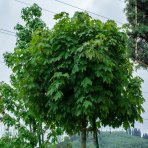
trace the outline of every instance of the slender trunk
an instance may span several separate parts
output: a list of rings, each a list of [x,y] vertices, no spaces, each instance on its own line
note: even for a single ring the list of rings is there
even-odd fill
[[[39,123],[38,125],[39,131],[38,136],[39,148],[41,146],[43,142],[42,139],[43,130],[42,129],[42,123]]]
[[[33,148],[35,148],[36,144],[37,146],[37,141],[35,137],[36,135],[36,133],[37,127],[36,122],[34,118],[32,121],[32,131],[34,138],[32,142],[33,146]]]
[[[31,124],[29,124],[30,132],[32,132],[32,128]]]
[[[99,148],[98,133],[97,132],[96,119],[93,119],[93,141],[96,148]]]
[[[30,144],[32,148],[36,147],[35,146],[33,141],[32,140],[31,138],[30,140]],[[33,132],[33,128],[31,124],[29,124],[30,132],[34,133]]]
[[[87,126],[86,122],[83,122],[82,124],[81,137],[81,148],[86,148],[86,126]]]
[[[41,137],[42,135],[42,143],[44,143],[44,134],[42,133]]]
[[[136,34],[135,41],[135,60],[137,60],[138,52],[138,43],[137,42],[138,36]],[[137,0],[135,0],[135,29],[137,25]]]
[[[39,147],[41,146],[41,135],[39,133],[38,135]]]
[[[41,122],[41,138],[43,144],[44,142],[44,134],[42,124]]]
[[[97,130],[94,130],[93,134],[93,138],[94,144],[96,148],[99,148],[99,144],[98,137]]]
[[[82,130],[81,133],[81,148],[86,148],[86,130]]]

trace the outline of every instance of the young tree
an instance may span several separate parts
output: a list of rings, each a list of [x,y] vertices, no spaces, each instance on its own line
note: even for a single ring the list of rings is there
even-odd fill
[[[148,35],[147,37],[148,31],[148,7],[147,9],[148,1],[146,0],[126,0],[126,6],[125,10],[127,18],[129,22],[129,45],[130,53],[132,58],[140,63],[140,64],[143,63],[143,65],[148,66]]]
[[[117,26],[113,21],[107,21],[105,24],[98,20],[93,19],[86,13],[80,12],[76,12],[71,19],[67,13],[63,12],[54,16],[57,22],[51,30],[45,27],[35,29],[31,34],[31,39],[27,44],[26,48],[23,49],[16,47],[13,53],[6,53],[4,57],[7,64],[13,71],[13,75],[11,78],[12,86],[17,90],[17,96],[23,97],[22,98],[29,109],[35,116],[37,118],[41,119],[50,126],[51,131],[58,127],[60,127],[69,134],[77,133],[81,131],[82,143],[82,148],[86,148],[86,133],[88,126],[92,126],[90,128],[94,133],[96,147],[98,147],[97,129],[102,125],[106,126],[107,125],[115,127],[118,127],[122,125],[126,128],[134,124],[135,120],[142,122],[141,113],[143,110],[142,105],[144,101],[140,88],[142,80],[138,77],[133,78],[132,74],[133,68],[128,58],[127,49],[127,39],[125,33],[121,32]],[[25,38],[27,40],[26,35]]]
[[[0,83],[0,96],[1,94],[0,103],[1,110],[0,111],[1,117],[1,121],[4,125],[8,127],[8,131],[9,133],[9,128],[13,128],[14,132],[10,137],[8,135],[7,138],[12,138],[11,137],[14,139],[16,145],[21,145],[19,144],[23,145],[21,146],[28,145],[28,147],[33,147],[37,146],[37,143],[40,146],[44,144],[45,140],[44,139],[47,128],[43,122],[35,118],[29,111],[29,110],[24,103],[22,99],[21,101],[22,98],[17,98],[16,91],[13,89],[8,85],[4,83]]]
[[[13,86],[15,82],[13,75],[11,75],[11,79],[12,87],[7,84],[3,83],[4,82],[0,83],[0,94],[1,98],[0,102],[1,110],[1,120],[4,124],[5,126],[14,128],[16,133],[17,134],[12,136],[16,136],[16,140],[18,143],[24,144],[28,144],[29,141],[30,146],[34,147],[38,144],[39,146],[43,145],[46,141],[44,138],[45,136],[45,132],[51,137],[54,139],[50,132],[47,132],[47,127],[44,122],[40,119],[35,117],[28,107],[26,102],[24,100],[23,96],[17,94],[17,90]],[[46,27],[44,23],[40,18],[41,14],[41,8],[34,4],[33,6],[22,9],[22,18],[26,23],[23,27],[21,24],[17,24],[15,28],[17,32],[17,37],[16,48],[18,48],[22,50],[25,50],[28,46],[30,42],[32,37],[32,33],[36,30],[40,28],[44,28]],[[28,142],[26,143],[27,140]]]

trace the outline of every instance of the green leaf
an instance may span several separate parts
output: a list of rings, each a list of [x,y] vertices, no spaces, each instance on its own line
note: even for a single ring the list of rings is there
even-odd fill
[[[90,101],[86,100],[85,100],[83,104],[83,106],[87,109],[90,107],[94,106],[93,105]]]
[[[52,100],[55,100],[56,101],[62,98],[63,94],[61,91],[60,91],[56,92],[57,93],[53,96]]]
[[[82,86],[85,88],[88,86],[92,85],[92,83],[91,79],[90,79],[87,77],[85,77],[81,83],[81,87]]]

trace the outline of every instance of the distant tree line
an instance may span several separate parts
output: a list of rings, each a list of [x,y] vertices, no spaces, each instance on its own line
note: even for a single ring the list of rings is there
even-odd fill
[[[143,137],[141,138],[148,139],[148,134],[147,133],[143,133],[143,136],[141,133],[140,129],[135,128],[133,129],[129,128],[126,132],[127,132],[127,134],[134,136]]]
[[[148,139],[148,134],[146,133],[144,133],[143,136],[144,139]]]

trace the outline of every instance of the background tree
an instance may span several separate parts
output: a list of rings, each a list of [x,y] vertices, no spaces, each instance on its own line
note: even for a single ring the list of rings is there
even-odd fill
[[[17,40],[16,44],[16,48],[18,48],[22,50],[27,48],[30,42],[32,37],[32,33],[36,30],[40,28],[44,28],[46,27],[44,23],[41,19],[41,9],[38,5],[34,4],[33,6],[22,9],[22,14],[21,16],[25,24],[24,26],[20,24],[17,24],[15,28],[16,30]],[[36,131],[37,130],[42,133],[42,128],[43,124],[41,120],[40,124],[35,117],[34,118],[28,110],[30,120],[32,123],[32,125],[30,125],[30,130],[35,133]],[[44,139],[42,134],[40,134],[39,136],[38,134],[39,142],[39,146],[44,140],[42,139]],[[24,106],[26,106],[26,102],[23,101]]]
[[[127,134],[132,135],[132,131],[131,128],[128,128],[126,131]]]
[[[148,134],[146,133],[144,133],[142,137],[145,139],[148,139]]]
[[[118,127],[122,125],[126,128],[134,125],[135,120],[142,122],[141,113],[143,111],[142,104],[144,100],[140,89],[142,80],[138,77],[133,78],[132,73],[132,65],[129,61],[127,51],[127,39],[125,33],[121,32],[117,26],[113,21],[107,21],[105,24],[98,20],[93,19],[86,13],[80,12],[76,12],[71,19],[67,13],[63,12],[54,16],[57,22],[51,30],[45,27],[33,28],[31,32],[31,36],[28,41],[25,35],[25,46],[21,44],[23,42],[18,39],[16,44],[18,45],[12,53],[6,53],[4,57],[7,64],[13,71],[13,75],[11,75],[11,83],[14,89],[16,90],[17,98],[22,98],[29,110],[34,116],[35,118],[45,122],[53,133],[57,127],[60,127],[69,134],[77,133],[81,132],[82,142],[82,147],[86,148],[86,132],[89,126],[94,133],[94,139],[96,147],[98,147],[97,129],[102,125],[107,126]],[[24,13],[24,18],[26,22],[26,26],[30,31],[33,18],[32,13]],[[57,133],[61,133],[60,128]]]
[[[148,9],[147,4],[148,6],[148,1],[146,0],[126,0],[126,6],[125,10],[128,22],[129,22],[129,43],[130,55],[132,58],[133,59],[146,66],[148,66],[148,35],[147,37],[148,31]]]
[[[141,133],[140,129],[134,128],[132,131],[132,135],[135,136],[141,137]]]

